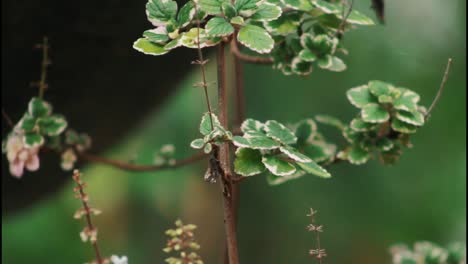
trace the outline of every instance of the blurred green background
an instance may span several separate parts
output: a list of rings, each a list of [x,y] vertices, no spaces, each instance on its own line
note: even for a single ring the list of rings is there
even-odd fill
[[[317,220],[326,227],[321,240],[328,253],[327,263],[389,263],[388,246],[398,241],[411,243],[417,240],[430,240],[441,244],[466,240],[466,41],[466,2],[462,0],[439,1],[433,0],[393,0],[386,3],[386,24],[354,30],[345,36],[345,44],[350,53],[346,59],[348,70],[342,73],[333,73],[317,70],[306,78],[288,76],[264,66],[245,65],[247,116],[261,120],[295,121],[318,114],[331,114],[348,121],[358,111],[346,101],[345,91],[375,78],[415,90],[422,95],[422,104],[429,106],[438,88],[448,56],[454,58],[454,64],[444,95],[426,126],[413,137],[414,148],[406,151],[400,161],[394,167],[384,167],[374,160],[364,166],[338,165],[331,169],[334,178],[326,180],[309,175],[276,187],[268,186],[263,175],[242,182],[239,227],[240,258],[242,263],[300,264],[313,262],[307,253],[315,238],[306,231],[308,208],[313,207],[319,211]],[[177,218],[198,225],[197,237],[202,247],[200,252],[206,263],[222,263],[224,240],[219,187],[202,181],[206,163],[202,163],[170,171],[147,173],[130,173],[99,165],[88,165],[82,168],[93,206],[102,209],[103,214],[94,218],[99,230],[99,242],[105,254],[126,254],[132,263],[162,263],[166,256],[161,250],[165,244],[164,230],[169,229]],[[18,213],[2,217],[2,262],[10,264],[37,263],[59,264],[88,262],[93,256],[90,245],[82,243],[78,236],[84,224],[71,218],[80,203],[73,198],[72,185],[70,180],[59,192]],[[179,84],[180,88],[160,107],[135,124],[127,124],[133,128],[116,145],[101,154],[120,159],[133,159],[142,163],[151,163],[155,150],[165,143],[175,143],[178,157],[185,157],[192,153],[187,144],[198,135],[199,118],[205,110],[201,91],[193,88],[192,84],[199,79],[198,69],[194,67]],[[355,1],[355,8],[373,16],[368,1]],[[340,139],[331,129],[331,138]],[[188,67],[191,56],[182,67]],[[135,53],[128,44],[128,53]],[[210,73],[216,68],[210,63]],[[210,74],[209,79],[215,81],[214,75]],[[140,12],[131,16],[143,16]],[[143,28],[134,28],[139,33]]]

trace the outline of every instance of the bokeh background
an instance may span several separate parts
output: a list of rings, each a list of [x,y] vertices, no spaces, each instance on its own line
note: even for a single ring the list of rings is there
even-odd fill
[[[247,116],[261,120],[294,121],[324,113],[348,120],[358,111],[346,101],[345,90],[373,79],[383,80],[412,89],[421,94],[424,106],[430,104],[438,88],[448,56],[455,61],[445,92],[431,119],[413,138],[414,148],[406,151],[397,166],[385,167],[373,161],[364,166],[338,165],[331,169],[334,178],[326,180],[310,176],[275,187],[268,186],[264,176],[257,176],[242,183],[238,226],[241,263],[312,263],[307,252],[315,240],[305,229],[309,219],[305,216],[311,206],[319,211],[318,221],[326,226],[321,239],[329,255],[326,263],[361,264],[389,263],[388,247],[393,243],[429,240],[442,244],[466,240],[466,25],[466,2],[462,0],[395,0],[386,2],[386,24],[354,30],[345,36],[345,44],[351,53],[345,59],[349,69],[341,74],[317,70],[306,78],[282,75],[266,66],[245,65]],[[179,50],[160,58],[145,56],[131,49],[132,41],[150,26],[144,15],[144,0],[132,1],[113,0],[68,2],[58,1],[9,1],[2,1],[2,107],[15,121],[20,118],[29,98],[37,92],[27,85],[39,75],[40,53],[30,48],[47,33],[52,43],[52,66],[50,72],[50,88],[46,95],[57,111],[69,116],[70,125],[93,136],[95,152],[110,157],[144,163],[152,162],[155,150],[165,143],[175,143],[178,157],[184,157],[192,153],[187,144],[197,136],[199,118],[205,110],[201,91],[191,86],[199,79],[198,69],[189,62],[195,58],[195,51]],[[132,263],[162,263],[166,256],[162,251],[166,238],[163,233],[178,219],[198,225],[197,237],[202,247],[200,252],[206,263],[222,263],[224,235],[219,188],[202,181],[206,163],[201,163],[171,171],[144,173],[130,173],[95,164],[80,164],[93,206],[102,209],[103,214],[95,218],[99,231],[100,244],[105,254],[126,254]],[[10,264],[37,263],[84,263],[94,258],[90,245],[82,243],[78,236],[84,224],[71,218],[80,203],[73,198],[71,175],[60,171],[57,156],[44,157],[40,172],[27,174],[20,180],[13,179],[7,172],[6,159],[2,156],[2,262]],[[367,0],[356,0],[355,8],[375,17]],[[210,63],[209,79],[214,81],[214,63]],[[9,129],[2,120],[2,137]],[[329,130],[330,136],[338,140],[340,136]]]

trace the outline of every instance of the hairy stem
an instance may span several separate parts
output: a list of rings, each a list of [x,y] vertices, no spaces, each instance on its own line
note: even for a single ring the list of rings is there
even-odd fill
[[[232,179],[229,147],[229,143],[225,142],[220,146],[219,155],[219,159],[223,172],[223,176],[220,180],[220,185],[223,197],[224,218],[226,237],[227,248],[229,264],[239,264],[238,255],[237,238],[234,214],[233,198],[232,193],[232,184],[231,177]],[[229,128],[228,115],[228,102],[227,97],[226,74],[225,47],[224,43],[221,43],[218,48],[217,55],[218,94],[218,98],[219,120],[222,126],[227,129]]]

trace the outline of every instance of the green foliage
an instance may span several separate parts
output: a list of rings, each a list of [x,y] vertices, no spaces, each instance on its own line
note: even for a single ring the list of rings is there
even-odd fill
[[[33,97],[28,104],[28,111],[23,116],[14,129],[15,133],[24,134],[24,143],[26,147],[33,148],[42,146],[44,144],[46,137],[52,137],[60,135],[67,127],[67,121],[63,116],[56,114],[52,114],[52,108],[51,104],[38,97]]]
[[[426,241],[421,241],[414,244],[413,249],[403,244],[399,244],[392,246],[390,250],[392,257],[393,264],[461,264],[466,263],[466,256],[465,252],[466,250],[465,246],[460,243],[454,243],[446,247],[442,247],[434,243]]]
[[[340,52],[346,53],[341,44],[337,33],[351,29],[356,25],[372,25],[374,21],[357,11],[353,10],[344,22],[343,13],[349,8],[338,3],[316,0],[312,1],[298,0],[269,1],[249,0],[238,0],[233,2],[225,0],[199,0],[189,1],[179,11],[175,1],[169,0],[149,0],[146,6],[146,12],[149,20],[156,28],[145,31],[142,38],[138,39],[133,46],[136,50],[149,55],[162,55],[177,47],[198,48],[198,41],[201,48],[213,46],[233,35],[237,41],[255,53],[262,54],[269,54],[273,57],[274,68],[280,69],[285,74],[309,75],[315,67],[337,72],[346,70],[346,64],[336,55]],[[204,25],[204,28],[198,29],[198,25]]]
[[[233,136],[231,132],[224,129],[218,119],[216,115],[208,113],[205,113],[202,117],[199,129],[200,133],[205,137],[201,138],[197,138],[191,142],[190,146],[195,149],[203,149],[206,154],[210,153],[213,149],[212,144],[218,145],[222,142],[232,140]]]
[[[347,92],[347,96],[350,103],[361,110],[358,116],[351,121],[349,125],[342,128],[342,132],[349,145],[338,153],[338,158],[346,160],[353,164],[363,164],[373,157],[377,157],[385,164],[392,164],[396,162],[401,154],[404,147],[410,147],[409,135],[415,133],[418,127],[424,126],[426,109],[418,104],[420,97],[416,93],[405,88],[398,88],[388,83],[380,81],[370,81],[368,84],[353,88]]]
[[[232,143],[238,148],[234,165],[235,172],[244,176],[252,176],[267,171],[272,175],[267,176],[268,182],[272,184],[278,184],[288,180],[298,178],[308,173],[321,177],[327,178],[331,176],[328,172],[314,161],[313,157],[319,157],[323,161],[328,157],[325,153],[330,154],[330,147],[317,139],[316,126],[315,122],[311,119],[302,121],[295,125],[296,128],[292,130],[277,121],[271,120],[264,123],[252,119],[248,119],[243,122],[241,128],[243,135],[234,137]],[[275,177],[282,177],[281,181]],[[320,157],[322,153],[326,158]],[[306,148],[310,148],[308,154]]]

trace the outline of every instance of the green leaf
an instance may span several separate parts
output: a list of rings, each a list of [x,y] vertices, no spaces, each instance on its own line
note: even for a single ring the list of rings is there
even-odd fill
[[[327,55],[325,55],[325,56],[318,59],[318,66],[322,68],[323,69],[327,69],[331,71],[340,72],[346,70],[347,67],[341,59],[335,56]]]
[[[398,119],[393,119],[391,125],[392,129],[399,132],[407,134],[411,134],[416,132],[417,128],[416,126],[403,122]]]
[[[145,38],[139,38],[138,40],[134,42],[133,47],[135,49],[138,51],[148,55],[155,55],[153,56],[163,55],[169,52],[169,50],[166,50],[163,45],[154,43],[149,40]]]
[[[233,17],[230,21],[231,24],[240,25],[240,26],[244,25],[244,21],[243,17],[239,16],[235,16],[237,17]]]
[[[236,173],[245,176],[252,176],[261,173],[265,171],[265,167],[262,161],[262,156],[259,150],[256,150],[244,148],[239,148],[236,152],[236,158],[234,162],[234,169]]]
[[[307,142],[312,139],[315,135],[317,130],[317,126],[314,120],[312,119],[304,119],[297,124],[295,128],[295,134],[297,138],[297,144],[300,146],[304,145]]]
[[[33,131],[36,125],[36,118],[29,114],[30,113],[25,113],[17,126],[27,132]]]
[[[243,148],[247,148],[251,147],[251,144],[248,139],[245,138],[240,136],[234,136],[233,139],[233,143],[236,147]]]
[[[221,37],[219,36],[227,36],[231,35],[234,31],[234,27],[222,17],[212,17],[207,23],[205,28],[208,35]]]
[[[161,44],[165,44],[168,40],[169,42],[169,37],[166,32],[165,27],[158,27],[158,28],[150,30],[147,30],[143,32],[143,36],[150,41],[156,43]]]
[[[285,154],[290,158],[298,162],[311,162],[312,160],[308,157],[301,153],[295,149],[291,147],[287,146],[282,146],[281,148],[280,146],[280,151]]]
[[[284,176],[291,175],[296,172],[296,167],[292,164],[286,161],[282,160],[276,156],[271,155],[267,155],[262,157],[262,161],[266,168],[273,174],[279,176]]]
[[[327,14],[333,14],[339,18],[343,20],[343,14],[347,14],[348,7],[344,7],[342,4],[336,3],[332,3],[321,0],[313,0],[312,2],[314,6],[321,10],[323,12]],[[346,22],[351,24],[364,25],[372,25],[374,24],[373,20],[359,12],[353,9],[347,18],[346,17]]]
[[[345,127],[342,133],[345,138],[348,142],[353,144],[356,143],[360,142],[364,137],[363,133],[354,131],[349,127]]]
[[[295,10],[308,11],[312,10],[313,8],[313,7],[310,2],[311,1],[305,0],[281,0],[281,1],[285,6]]]
[[[235,6],[235,7],[239,13],[243,11],[251,12],[257,8],[257,3],[260,1],[258,0],[236,0],[234,4]]]
[[[363,107],[361,113],[362,120],[369,123],[382,123],[389,120],[390,116],[390,114],[381,106],[377,104],[372,104],[372,103]]]
[[[257,134],[255,135],[250,135],[248,134],[244,136],[246,136],[248,141],[250,144],[249,148],[264,150],[270,150],[279,148],[281,145],[280,143],[264,135]]]
[[[236,16],[237,15],[237,11],[235,7],[230,3],[232,2],[224,2],[222,5],[222,9],[223,13],[227,19],[230,19]]]
[[[416,111],[417,109],[417,104],[420,100],[420,96],[416,93],[412,91],[407,89],[399,88],[401,92],[400,96],[396,99],[395,99],[393,104],[395,109],[406,111]]]
[[[169,51],[178,47],[182,46],[182,44],[181,40],[182,36],[180,34],[178,37],[172,40],[166,44],[163,48],[169,52]]]
[[[195,149],[199,149],[203,148],[204,144],[205,146],[205,141],[203,139],[199,138],[194,140],[190,143],[190,146]]]
[[[351,122],[350,124],[350,128],[355,131],[360,132],[364,132],[372,130],[376,128],[376,124],[366,122],[360,118],[354,118]]]
[[[314,141],[309,144],[308,144],[304,147],[303,148],[304,154],[309,157],[316,162],[323,162],[331,158],[332,158],[336,151],[336,146],[332,144],[328,144],[324,142],[320,141],[316,142]]]
[[[317,57],[314,53],[307,49],[303,49],[299,54],[299,58],[304,61],[308,62],[312,62],[316,60],[317,58]]]
[[[394,147],[393,141],[385,137],[381,138],[379,138],[376,142],[376,147],[381,151],[388,151]]]
[[[390,95],[390,91],[391,91],[393,87],[389,84],[381,81],[375,80],[371,81],[370,80],[368,84],[369,90],[374,96],[378,97],[382,95]]]
[[[204,147],[203,151],[204,151],[205,154],[209,154],[212,150],[213,148],[211,143],[207,143]]]
[[[299,75],[304,75],[302,76],[308,75],[312,72],[313,68],[312,69],[312,64],[309,62],[301,60],[301,58],[297,57],[296,57],[292,60],[291,64],[291,68],[293,72]]]
[[[294,174],[286,176],[276,176],[272,174],[268,174],[266,178],[269,185],[274,186],[279,185],[288,181],[296,179],[301,177],[305,175],[306,174],[305,172],[301,170],[297,170]]]
[[[257,21],[270,21],[275,20],[281,16],[282,12],[281,8],[277,5],[266,2],[262,3],[258,7],[257,11],[252,15],[251,19]]]
[[[332,38],[326,34],[322,34],[313,36],[313,35],[309,33],[305,33],[301,35],[300,41],[302,46],[314,52],[320,56],[318,57],[322,57],[325,55],[329,55],[332,51],[337,44],[338,46],[338,39],[336,38]]]
[[[30,101],[28,105],[28,113],[34,117],[41,117],[49,115],[52,113],[52,106],[47,102],[37,97],[33,97]]]
[[[391,105],[394,101],[394,98],[392,96],[388,95],[381,95],[379,96],[378,97],[378,102],[382,104],[387,103],[391,103]]]
[[[164,25],[176,17],[177,11],[177,2],[170,0],[149,0],[146,6],[146,11],[148,19],[154,26],[159,26]]]
[[[316,121],[320,122],[320,123],[335,127],[339,129],[339,130],[343,130],[345,126],[343,122],[337,118],[332,116],[326,115],[316,115],[315,117]]]
[[[222,4],[229,1],[223,0],[197,0],[196,3],[198,3],[199,6],[202,11],[209,15],[221,15],[222,13]]]
[[[351,164],[358,165],[364,164],[365,163],[370,159],[370,155],[368,151],[361,147],[356,145],[355,145],[351,147],[347,154],[348,160]]]
[[[268,120],[265,125],[265,129],[267,136],[272,138],[284,144],[295,144],[297,140],[297,138],[292,131],[287,128],[282,124],[274,120]]]
[[[180,41],[180,44],[186,47],[191,48],[199,48],[197,47],[203,48],[217,45],[221,40],[221,38],[219,37],[208,36],[205,31],[205,29],[192,28],[187,32],[182,33]],[[200,40],[200,45],[198,45],[198,40]]]
[[[358,108],[362,108],[367,105],[373,103],[378,103],[377,98],[371,94],[368,86],[366,85],[362,85],[351,89],[347,91],[347,97],[351,104]]]
[[[374,21],[370,18],[367,16],[356,10],[352,10],[348,17],[346,18],[346,22],[351,24],[360,25],[375,25]],[[341,19],[343,19],[342,15],[340,14],[337,16]]]
[[[195,16],[197,11],[193,2],[192,1],[188,1],[179,11],[177,16],[177,20],[178,28],[182,28],[188,25]]]
[[[207,112],[202,117],[202,118],[199,129],[201,134],[207,136],[205,135],[209,135],[213,130],[213,127],[215,129],[221,127],[222,127],[217,116],[215,114],[211,114]]]
[[[282,13],[282,15],[277,19],[272,21],[264,22],[264,27],[273,35],[280,35],[285,36],[292,33],[296,32],[303,18],[303,14],[298,12],[288,12],[286,13]]]
[[[268,53],[272,50],[274,46],[274,42],[272,38],[265,29],[258,26],[252,25],[247,25],[240,29],[237,37],[238,41],[245,46],[252,50],[257,52],[261,54]]]
[[[312,161],[305,163],[299,162],[296,164],[300,167],[305,171],[308,173],[321,177],[326,178],[330,178],[331,176],[331,174],[322,167],[315,162],[313,161]]]
[[[245,133],[252,132],[260,132],[263,130],[264,124],[259,121],[252,119],[246,119],[241,125],[241,131]]]
[[[23,138],[23,142],[26,146],[27,147],[32,148],[41,146],[44,142],[44,137],[37,133],[26,133]]]
[[[418,126],[422,126],[424,123],[424,116],[421,112],[417,111],[408,112],[406,111],[397,111],[396,116],[400,121],[413,125]]]
[[[56,136],[60,134],[65,130],[67,126],[67,122],[65,118],[63,116],[57,115],[51,115],[51,116],[38,119],[38,123],[41,133],[50,136]]]

